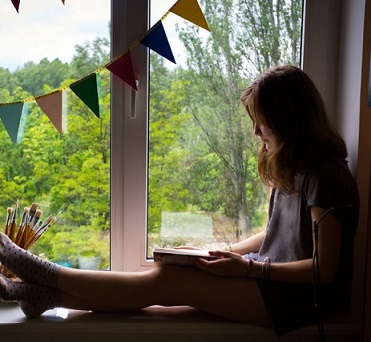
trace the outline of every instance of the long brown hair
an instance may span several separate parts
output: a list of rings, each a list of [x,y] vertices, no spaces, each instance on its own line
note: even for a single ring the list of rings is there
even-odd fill
[[[287,65],[270,68],[257,78],[243,93],[241,99],[248,113],[254,122],[264,121],[273,132],[276,139],[277,145],[272,152],[266,150],[264,143],[259,152],[258,161],[258,170],[262,181],[269,186],[276,187],[287,193],[295,192],[294,176],[298,173],[305,173],[330,160],[343,162],[347,157],[347,149],[343,139],[336,129],[332,126],[327,117],[322,97],[311,79],[299,68]]]

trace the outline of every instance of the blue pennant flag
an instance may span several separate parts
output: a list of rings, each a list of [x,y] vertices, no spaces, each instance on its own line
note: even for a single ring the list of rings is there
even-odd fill
[[[176,64],[175,58],[174,57],[166,35],[163,25],[161,21],[160,21],[149,31],[148,35],[141,40],[141,43],[166,58],[170,61]]]

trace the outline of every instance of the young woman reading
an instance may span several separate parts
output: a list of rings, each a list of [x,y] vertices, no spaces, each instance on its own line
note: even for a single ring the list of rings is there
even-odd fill
[[[313,287],[313,265],[314,247],[318,245],[317,253],[320,276],[321,303],[324,310],[335,308],[347,309],[350,297],[351,273],[353,242],[358,216],[358,196],[357,187],[347,166],[347,152],[345,144],[338,132],[329,123],[321,96],[310,78],[301,69],[291,66],[278,66],[268,70],[258,77],[242,94],[242,102],[253,123],[253,133],[262,140],[258,160],[258,170],[262,181],[271,188],[268,223],[265,230],[224,250],[209,251],[211,255],[219,256],[218,260],[208,261],[197,258],[195,269],[172,265],[161,265],[144,272],[117,272],[91,271],[66,268],[41,259],[18,247],[5,234],[0,234],[0,262],[18,276],[21,281],[15,282],[0,275],[0,296],[5,300],[18,301],[25,315],[30,318],[37,317],[49,308],[62,307],[100,312],[125,312],[154,305],[172,306],[187,305],[209,313],[246,323],[274,328],[278,335],[316,321],[315,302]],[[318,240],[313,238],[313,222],[318,222]]]

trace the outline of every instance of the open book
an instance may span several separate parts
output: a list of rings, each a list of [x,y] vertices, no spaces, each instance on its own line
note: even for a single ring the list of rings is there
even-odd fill
[[[214,256],[210,256],[208,251],[206,250],[181,249],[164,248],[155,248],[153,252],[154,257],[154,261],[158,263],[170,264],[174,264],[184,266],[188,266],[193,267],[194,265],[193,258],[203,258],[209,260],[214,260],[218,258]]]

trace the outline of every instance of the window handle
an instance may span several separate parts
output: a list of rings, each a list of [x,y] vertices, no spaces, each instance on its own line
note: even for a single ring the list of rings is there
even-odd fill
[[[136,119],[136,107],[137,95],[139,87],[139,81],[140,77],[137,73],[135,76],[136,88],[138,89],[136,90],[133,88],[131,88],[131,108],[130,119]]]

